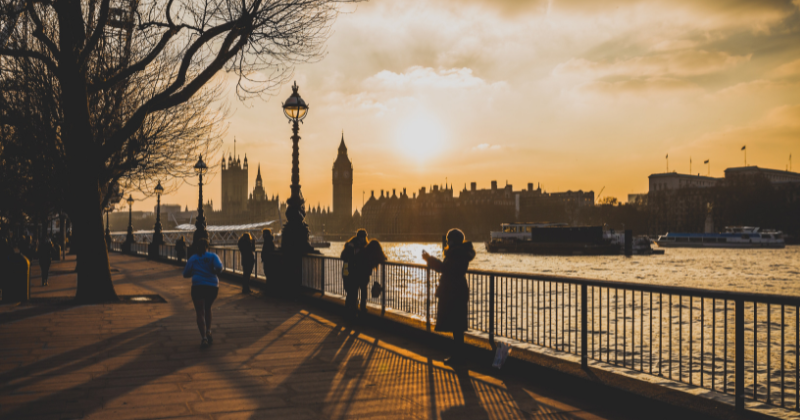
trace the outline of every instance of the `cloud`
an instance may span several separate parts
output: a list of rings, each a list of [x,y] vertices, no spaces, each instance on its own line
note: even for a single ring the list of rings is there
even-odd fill
[[[624,59],[601,61],[593,61],[582,58],[574,58],[555,67],[553,71],[553,75],[564,76],[577,76],[598,78],[612,76],[645,77],[683,77],[703,75],[717,73],[734,67],[751,59],[751,55],[739,56],[731,55],[724,52],[700,50],[685,50]]]
[[[388,70],[384,70],[375,75],[368,78],[363,82],[363,86],[369,90],[398,91],[425,89],[469,89],[489,87],[501,87],[506,86],[504,82],[487,83],[484,79],[474,76],[472,70],[468,68],[441,69],[437,70],[429,67],[414,66],[401,73],[396,73]]]
[[[487,143],[482,143],[473,147],[472,150],[477,151],[497,150],[501,149],[501,145],[491,145]]]
[[[769,72],[769,76],[776,78],[787,78],[791,77],[800,76],[800,59],[799,59],[783,64],[773,70]]]

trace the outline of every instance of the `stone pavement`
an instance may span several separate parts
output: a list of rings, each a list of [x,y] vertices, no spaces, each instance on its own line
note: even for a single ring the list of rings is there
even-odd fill
[[[190,280],[182,278],[179,267],[112,253],[111,262],[118,294],[160,294],[168,303],[138,303],[76,306],[50,303],[0,305],[0,419],[64,419],[87,418],[130,419],[181,418],[215,419],[288,418],[293,420],[354,418],[431,419],[508,419],[515,418],[560,419],[641,418],[640,414],[588,396],[554,391],[534,378],[527,381],[487,367],[469,366],[454,370],[440,363],[444,354],[414,341],[372,328],[349,328],[338,315],[301,303],[264,296],[241,295],[239,285],[223,282],[214,309],[214,345],[202,351],[189,295]],[[75,286],[74,257],[53,264],[50,286],[42,289],[37,265],[33,267],[32,295],[41,299],[73,296]]]

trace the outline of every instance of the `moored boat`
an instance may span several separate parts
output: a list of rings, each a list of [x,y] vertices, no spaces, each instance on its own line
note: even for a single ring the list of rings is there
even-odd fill
[[[719,233],[676,233],[670,232],[665,235],[660,235],[656,241],[659,247],[666,248],[670,247],[717,248],[785,248],[785,240],[782,232],[774,230],[762,230],[758,227],[741,226],[725,227],[725,232]]]
[[[585,226],[575,227],[562,223],[507,223],[501,225],[502,230],[490,232],[491,240],[485,244],[487,251],[493,253],[524,253],[542,255],[620,255],[620,245],[604,236],[603,226]]]

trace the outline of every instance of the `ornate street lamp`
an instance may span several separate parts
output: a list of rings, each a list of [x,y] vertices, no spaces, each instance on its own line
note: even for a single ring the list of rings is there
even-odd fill
[[[164,189],[161,185],[159,180],[157,185],[154,190],[157,196],[157,202],[156,221],[154,227],[154,232],[152,244],[155,248],[156,246],[164,244],[163,236],[162,231],[162,226],[160,218],[160,198],[164,191]]]
[[[194,165],[194,169],[199,177],[199,188],[198,209],[197,207],[198,214],[195,225],[196,229],[193,235],[193,244],[200,239],[208,239],[208,233],[206,230],[206,223],[203,208],[203,196],[202,192],[203,180],[203,176],[209,169],[202,159],[202,155],[200,155],[198,162]]]
[[[134,243],[134,239],[132,223],[132,207],[134,200],[130,194],[128,200],[126,200],[129,206],[129,226],[128,224],[126,239],[122,246],[122,251],[126,253],[130,253],[132,244]]]
[[[308,226],[304,223],[305,213],[304,202],[299,181],[299,123],[303,121],[308,112],[308,106],[298,93],[299,88],[295,82],[292,88],[292,94],[282,105],[284,114],[293,125],[292,130],[294,134],[291,138],[293,142],[291,187],[291,195],[287,202],[287,208],[286,213],[287,221],[282,230],[281,249],[286,252],[302,254],[314,251],[309,242],[309,233]]]

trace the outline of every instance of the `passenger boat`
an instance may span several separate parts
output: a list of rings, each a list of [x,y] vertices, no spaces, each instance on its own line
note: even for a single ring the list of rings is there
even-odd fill
[[[785,242],[783,232],[774,230],[762,230],[758,227],[741,226],[725,227],[725,233],[669,233],[659,236],[656,242],[659,247],[695,247],[724,248],[785,248]]]
[[[491,241],[486,243],[487,251],[493,253],[525,253],[541,255],[617,255],[621,253],[620,244],[604,236],[603,226],[584,226],[576,227],[570,226],[565,223],[507,223],[501,225],[501,231],[491,231]]]

